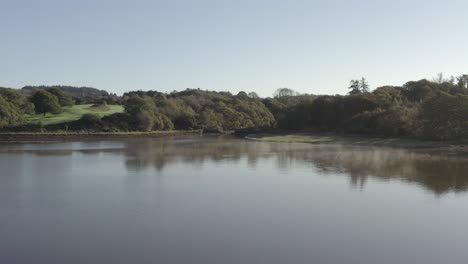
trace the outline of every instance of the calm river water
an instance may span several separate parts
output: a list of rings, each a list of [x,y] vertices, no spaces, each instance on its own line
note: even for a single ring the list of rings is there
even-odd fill
[[[35,144],[0,144],[0,263],[9,264],[50,263],[111,263],[115,264],[216,263],[282,263],[347,263],[400,263],[468,263],[468,159],[445,157],[394,149],[363,147],[256,142],[222,137],[189,137],[168,139],[142,139]]]

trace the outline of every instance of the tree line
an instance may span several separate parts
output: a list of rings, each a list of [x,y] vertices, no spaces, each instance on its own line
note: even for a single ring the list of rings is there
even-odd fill
[[[348,134],[361,134],[396,137],[409,136],[427,139],[448,140],[468,138],[468,89],[467,74],[457,78],[411,81],[401,86],[383,86],[371,91],[365,78],[350,81],[349,95],[321,96],[307,95],[285,96],[263,99],[264,103],[274,115],[277,128],[288,130],[307,130]]]
[[[164,93],[156,91],[133,91],[120,96],[105,94],[94,99],[94,103],[123,104],[125,111],[101,118],[93,115],[84,115],[81,120],[39,128],[49,130],[127,131],[182,130],[202,129],[212,131],[235,130],[268,130],[325,132],[396,137],[407,136],[427,139],[448,140],[456,140],[468,138],[468,75],[446,78],[440,73],[435,79],[429,80],[410,81],[401,86],[385,86],[376,88],[372,92],[366,79],[351,80],[348,95],[325,95],[321,96],[298,93],[288,88],[281,88],[276,91],[273,97],[261,98],[254,92],[241,92],[235,95],[228,92],[205,91],[198,89],[189,89],[178,92]],[[44,87],[26,95],[17,90],[0,88],[0,127],[7,129],[15,127],[19,130],[24,129],[25,116],[31,114],[60,113],[63,107],[82,102],[59,87]]]
[[[235,95],[225,92],[204,91],[197,89],[189,89],[179,92],[173,92],[168,94],[155,91],[137,91],[126,93],[122,96],[124,112],[104,117],[100,119],[90,115],[85,115],[82,119],[67,125],[74,129],[88,129],[103,131],[144,131],[167,130],[188,130],[203,129],[207,131],[219,132],[227,130],[246,129],[267,129],[274,126],[275,122],[272,114],[259,98],[254,98],[243,92]]]

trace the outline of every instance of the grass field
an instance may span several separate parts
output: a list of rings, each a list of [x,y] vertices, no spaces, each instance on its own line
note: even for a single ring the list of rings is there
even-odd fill
[[[62,113],[57,115],[50,114],[42,115],[33,115],[26,118],[27,123],[38,123],[40,122],[44,125],[54,124],[72,121],[77,120],[85,114],[94,114],[102,117],[108,115],[110,115],[114,113],[123,112],[123,107],[120,105],[106,105],[94,106],[90,104],[86,105],[76,105],[68,107],[64,107]]]

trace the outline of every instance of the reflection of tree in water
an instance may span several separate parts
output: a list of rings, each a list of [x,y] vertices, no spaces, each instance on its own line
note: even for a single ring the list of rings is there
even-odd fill
[[[165,165],[177,162],[183,162],[201,166],[205,160],[216,162],[237,162],[245,158],[249,166],[256,167],[259,160],[274,158],[279,169],[287,170],[296,163],[309,164],[317,168],[325,175],[340,172],[349,174],[351,185],[363,187],[369,178],[383,180],[398,180],[418,184],[438,194],[449,192],[459,192],[468,190],[468,159],[460,158],[451,158],[396,149],[329,145],[289,144],[257,142],[220,137],[206,138],[207,137],[178,140],[165,140],[146,139],[130,141],[125,151],[128,169],[136,170],[147,167],[153,167],[160,171]]]
[[[126,151],[127,161],[127,167],[130,169],[139,169],[152,166],[158,170],[162,170],[166,164],[177,162],[189,163],[195,165],[201,165],[206,160],[217,162],[237,162],[242,158],[247,158],[248,166],[255,166],[258,157],[262,152],[255,142],[248,141],[229,138],[227,141],[225,137],[211,137],[200,140],[200,138],[184,139],[173,139],[169,140],[165,139],[147,139],[132,141],[128,144]]]
[[[341,171],[349,174],[352,186],[363,186],[370,177],[381,180],[400,180],[411,183],[416,183],[438,194],[441,194],[452,191],[457,192],[468,190],[468,160],[464,158],[459,158],[438,156],[398,149],[343,146],[323,145],[325,146],[314,146],[309,149],[289,150],[289,158],[306,162],[312,162],[325,173],[332,171]]]

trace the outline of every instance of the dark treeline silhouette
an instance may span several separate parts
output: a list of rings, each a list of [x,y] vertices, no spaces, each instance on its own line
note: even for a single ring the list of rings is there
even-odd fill
[[[19,131],[24,130],[37,130],[118,131],[188,130],[203,129],[211,131],[238,130],[265,130],[331,132],[336,133],[399,137],[407,136],[427,139],[448,140],[461,140],[468,137],[468,75],[446,79],[440,74],[432,80],[411,81],[401,86],[383,86],[371,91],[368,83],[365,78],[350,81],[349,95],[326,95],[322,96],[301,94],[287,88],[279,88],[271,98],[261,98],[254,92],[241,92],[236,95],[226,92],[205,91],[198,89],[188,89],[178,92],[164,93],[156,91],[134,91],[118,96],[91,88],[79,88],[58,86],[50,87],[25,87],[20,91],[12,89],[0,88],[0,126],[5,130]],[[101,118],[93,115],[87,114],[77,121],[41,127],[37,125],[24,125],[26,114],[60,113],[63,106],[83,103],[106,104],[123,104],[125,111]],[[91,91],[86,96],[76,96],[80,92]]]

